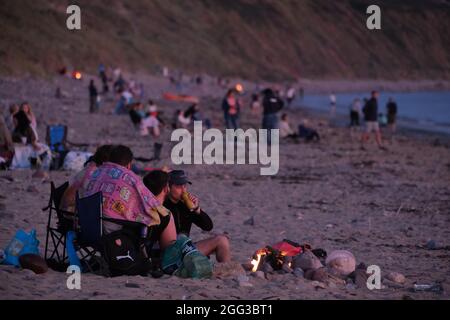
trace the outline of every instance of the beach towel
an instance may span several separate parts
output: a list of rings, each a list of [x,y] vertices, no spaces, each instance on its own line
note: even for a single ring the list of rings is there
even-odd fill
[[[90,175],[87,180],[80,189],[82,194],[87,197],[97,192],[101,191],[103,196],[103,214],[108,217],[116,219],[122,219],[131,221],[140,222],[148,226],[161,224],[160,216],[165,216],[169,214],[168,210],[164,208],[149,190],[144,185],[141,178],[133,172],[122,166],[110,162],[106,162],[95,170]]]

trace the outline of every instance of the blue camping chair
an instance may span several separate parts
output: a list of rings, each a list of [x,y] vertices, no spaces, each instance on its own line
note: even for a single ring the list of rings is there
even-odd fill
[[[50,169],[58,169],[62,166],[64,159],[65,155],[70,151],[69,147],[76,147],[81,148],[85,151],[89,144],[80,143],[75,143],[68,141],[67,136],[67,132],[68,130],[66,125],[57,124],[59,125],[51,125],[47,126],[46,142],[53,154],[53,162]]]
[[[138,245],[145,248],[149,243],[148,241],[149,237],[148,232],[151,231],[145,224],[131,221],[103,217],[102,208],[103,200],[101,191],[87,197],[81,198],[76,193],[76,201],[75,230],[76,238],[74,246],[75,250],[78,254],[80,263],[83,270],[93,272],[103,267],[104,262],[101,258],[102,252],[103,226],[102,222],[105,221],[111,222],[129,230],[135,234],[137,239],[140,239]],[[72,260],[78,260],[76,258]]]

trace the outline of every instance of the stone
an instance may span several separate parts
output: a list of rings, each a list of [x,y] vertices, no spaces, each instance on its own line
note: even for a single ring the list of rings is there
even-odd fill
[[[251,275],[257,278],[264,279],[265,281],[265,278],[266,280],[265,275],[263,271],[255,271],[257,272],[253,272]]]
[[[292,273],[293,271],[293,269],[292,268],[287,265],[289,264],[283,264],[281,269],[283,272],[284,273]]]
[[[37,188],[33,185],[29,185],[26,190],[28,192],[33,193],[37,193],[39,192]]]
[[[250,263],[246,263],[242,264],[243,269],[246,271],[251,271],[253,269],[253,265]]]
[[[246,220],[245,220],[243,224],[245,225],[249,225],[253,226],[254,224],[254,219],[253,215],[250,219]]]
[[[128,281],[125,285],[125,287],[132,288],[140,288],[140,285],[135,283],[128,283]]]
[[[426,245],[426,248],[429,250],[436,250],[437,248],[436,242],[433,240],[429,240]]]
[[[19,257],[19,262],[22,268],[32,270],[34,273],[39,274],[44,273],[48,271],[48,267],[46,262],[41,256],[34,254],[24,254]]]
[[[404,275],[400,273],[396,272],[391,272],[386,276],[386,280],[387,279],[391,281],[396,283],[401,284],[405,283],[406,279]]]
[[[316,270],[315,270],[313,274],[312,275],[312,280],[322,282],[326,282],[328,278],[328,274],[327,273],[326,268],[320,268]]]
[[[244,184],[240,182],[236,181],[235,180],[232,184],[234,185],[232,186],[239,186],[237,187],[241,186],[244,186]]]
[[[311,269],[315,270],[320,268],[324,266],[322,264],[320,261],[311,251],[308,250],[303,253],[299,255],[298,255],[293,258],[291,267],[295,269],[296,268],[300,268],[305,271],[309,269]]]
[[[320,288],[324,289],[326,288],[326,284],[323,283],[318,281],[312,281],[311,284],[314,288]]]
[[[262,267],[262,271],[265,273],[273,273],[273,270],[274,272],[272,265],[271,267],[270,263],[264,263]]]
[[[335,250],[328,255],[325,261],[326,265],[331,269],[332,269],[332,273],[343,276],[347,276],[356,270],[356,260],[352,253],[346,250]]]
[[[295,268],[293,272],[294,275],[299,278],[304,278],[305,276],[304,271],[300,268]]]
[[[369,276],[366,271],[365,269],[357,268],[353,274],[354,276],[354,282],[358,288],[367,288],[367,281]]]

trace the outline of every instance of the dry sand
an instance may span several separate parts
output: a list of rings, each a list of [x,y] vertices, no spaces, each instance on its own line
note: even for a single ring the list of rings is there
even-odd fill
[[[0,297],[6,299],[329,299],[450,299],[450,151],[448,137],[399,133],[387,152],[378,150],[372,140],[367,151],[361,151],[357,142],[351,142],[347,129],[330,127],[326,118],[300,110],[287,110],[294,125],[307,116],[322,135],[320,144],[293,143],[283,142],[280,147],[280,172],[274,177],[259,176],[259,165],[183,165],[193,180],[192,192],[200,197],[202,208],[213,218],[215,232],[228,232],[231,238],[233,261],[248,263],[255,250],[286,238],[327,250],[349,249],[359,262],[379,265],[383,276],[394,270],[405,275],[406,283],[402,286],[383,279],[384,288],[380,290],[341,288],[316,288],[311,281],[288,274],[274,276],[270,281],[250,276],[251,287],[239,286],[236,273],[207,280],[182,279],[166,276],[160,279],[127,276],[110,279],[83,273],[81,290],[69,290],[66,286],[67,274],[50,271],[41,275],[8,266],[0,265]],[[39,120],[38,131],[41,138],[45,137],[46,124],[63,123],[69,126],[69,139],[75,142],[90,142],[92,152],[97,145],[108,142],[128,144],[137,156],[152,156],[153,138],[138,136],[127,116],[112,115],[113,101],[104,101],[99,115],[88,114],[87,80],[80,82],[68,79],[38,80],[2,79],[0,83],[0,105],[29,100]],[[42,253],[44,248],[47,213],[41,211],[49,199],[49,182],[31,178],[32,170],[0,171],[0,247],[4,248],[19,227],[29,231],[36,227]],[[165,79],[147,78],[146,95],[155,99],[169,123],[174,110],[188,105],[167,102],[157,99],[167,87]],[[209,92],[217,98],[204,97],[201,104],[205,114],[213,120],[213,125],[223,128],[219,97],[224,93],[216,88],[193,89],[194,94]],[[413,283],[429,283],[442,282],[444,293],[412,292]],[[170,129],[165,129],[161,140],[164,141],[163,159],[154,166],[170,165]],[[247,107],[243,109],[242,128],[259,127],[260,117],[251,115]],[[72,176],[72,172],[52,171],[49,178],[59,185]],[[68,95],[67,99],[54,99],[56,82]],[[196,240],[209,236],[194,226],[191,236]],[[432,238],[441,249],[429,250],[424,246]],[[254,226],[243,223],[254,216]],[[37,189],[28,191],[30,184]]]

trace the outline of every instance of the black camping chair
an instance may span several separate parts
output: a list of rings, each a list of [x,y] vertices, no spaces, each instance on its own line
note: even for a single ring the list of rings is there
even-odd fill
[[[76,210],[75,223],[76,241],[75,248],[79,254],[81,264],[86,267],[89,271],[93,272],[101,267],[98,257],[102,255],[102,238],[104,234],[103,229],[103,221],[111,222],[129,230],[135,234],[136,238],[140,239],[138,245],[145,250],[146,246],[152,246],[148,239],[150,238],[148,232],[151,232],[151,228],[149,228],[144,224],[137,222],[103,217],[103,208],[102,210],[103,199],[101,191],[94,194],[80,199],[78,193],[76,196]]]
[[[73,230],[73,212],[66,211],[59,208],[63,194],[70,184],[66,182],[57,188],[52,180],[51,185],[51,191],[48,206],[42,209],[44,211],[49,211],[46,236],[45,253],[44,257],[48,265],[53,269],[59,271],[65,271],[68,265],[68,259],[65,248],[66,246],[66,236],[68,231]],[[51,238],[51,246],[49,246],[49,241]]]

